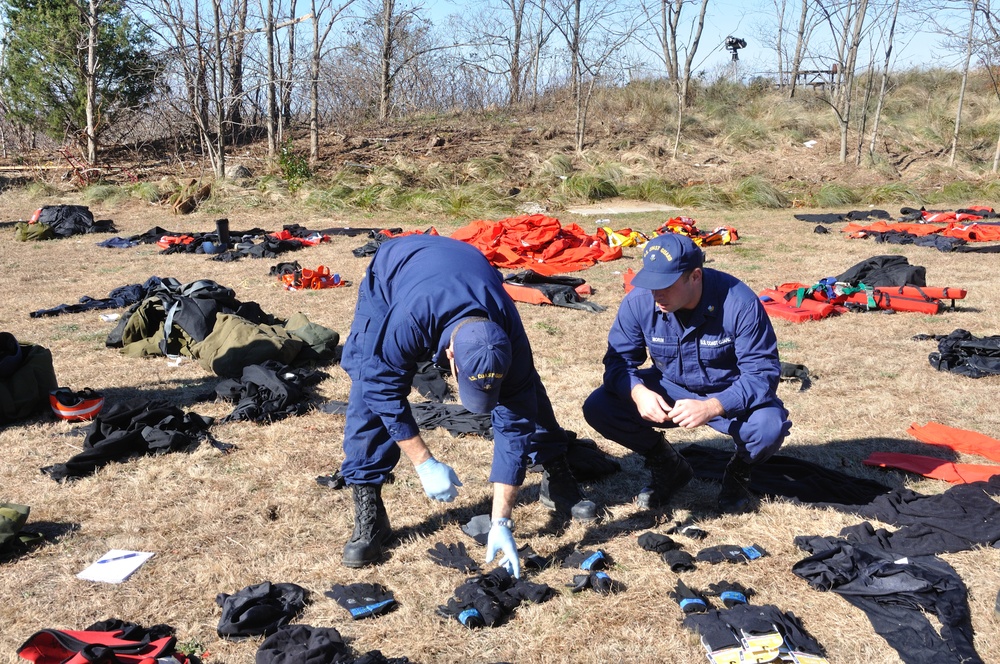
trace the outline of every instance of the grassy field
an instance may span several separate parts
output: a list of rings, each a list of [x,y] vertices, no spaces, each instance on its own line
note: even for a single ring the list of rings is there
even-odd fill
[[[603,548],[615,560],[609,574],[627,588],[615,596],[568,592],[571,570],[550,567],[533,578],[560,591],[550,602],[522,608],[500,628],[470,631],[435,614],[465,575],[433,564],[424,553],[436,542],[465,541],[478,557],[483,553],[458,528],[486,508],[490,444],[478,438],[454,439],[441,429],[425,435],[435,455],[454,467],[465,484],[454,504],[442,505],[426,500],[414,470],[404,461],[384,494],[392,525],[401,536],[383,565],[351,571],[338,562],[352,526],[351,494],[319,487],[313,479],[340,466],[344,417],[315,413],[266,426],[242,423],[215,426],[215,436],[240,448],[226,457],[205,444],[192,454],[174,454],[109,465],[92,476],[61,486],[39,472],[40,467],[65,461],[79,450],[83,438],[64,436],[72,427],[47,415],[0,429],[0,500],[31,505],[29,525],[49,535],[49,541],[21,556],[0,560],[0,662],[19,662],[14,650],[31,634],[43,628],[80,629],[110,616],[147,625],[166,623],[212,664],[252,663],[259,640],[232,643],[217,638],[217,597],[266,580],[302,584],[315,598],[297,622],[337,628],[359,654],[374,649],[417,662],[703,662],[703,648],[680,624],[682,613],[668,595],[678,577],[636,543],[637,534],[670,525],[654,523],[631,502],[642,483],[641,461],[607,440],[597,442],[622,462],[623,472],[586,488],[608,511],[599,524],[554,530],[537,498],[540,475],[529,473],[516,512],[516,538],[544,555],[566,547]],[[981,336],[1000,331],[1000,264],[995,255],[951,254],[812,233],[813,225],[793,219],[791,211],[685,211],[707,230],[726,223],[739,229],[740,244],[708,249],[709,266],[733,273],[756,290],[789,281],[816,282],[875,254],[898,253],[927,268],[928,285],[967,287],[969,295],[958,310],[935,316],[915,314],[852,314],[800,325],[775,321],[782,360],[806,365],[816,378],[808,392],[786,382],[778,389],[795,423],[782,451],[858,476],[936,494],[949,485],[861,466],[868,453],[881,450],[946,456],[907,437],[907,426],[934,421],[1000,438],[999,378],[970,379],[935,371],[926,360],[936,344],[910,340],[915,333],[946,334],[959,327]],[[103,345],[112,325],[93,312],[32,320],[27,313],[157,276],[215,280],[281,318],[303,311],[314,321],[346,334],[353,313],[354,288],[287,293],[267,271],[280,260],[298,260],[305,268],[323,264],[356,284],[367,262],[350,254],[365,238],[343,238],[272,261],[213,262],[196,255],[160,255],[153,245],[118,251],[93,246],[99,235],[28,244],[15,242],[10,224],[0,227],[1,330],[51,349],[60,386],[101,390],[110,402],[141,395],[221,418],[231,410],[224,403],[194,403],[219,380],[191,361],[172,368],[165,358],[133,359]],[[772,555],[749,566],[700,566],[682,577],[694,589],[726,578],[755,588],[757,604],[771,603],[797,614],[837,664],[885,664],[900,661],[860,612],[835,594],[812,591],[790,568],[805,555],[792,544],[794,535],[834,535],[860,518],[782,501],[768,502],[755,514],[719,517],[712,512],[718,487],[696,480],[680,493],[675,518],[694,517],[710,535],[702,544],[679,538],[691,553],[707,545],[760,543]],[[642,263],[637,249],[626,249],[624,258],[579,272],[597,291],[591,299],[608,307],[602,314],[519,304],[539,371],[563,426],[593,437],[581,414],[581,402],[600,384],[606,335],[623,294],[621,273]],[[967,583],[978,652],[985,661],[1000,661],[1000,622],[992,608],[1000,583],[1000,549],[979,549],[945,556]],[[229,213],[232,229],[299,223],[312,229],[340,225],[437,229],[447,236],[460,222],[412,214],[329,215],[290,207]],[[112,218],[123,236],[158,226],[173,230],[211,231],[216,214],[173,217],[163,208],[133,201],[94,209],[97,218]],[[399,610],[375,620],[353,622],[342,608],[322,595],[333,583],[380,582],[395,592]],[[112,547],[156,552],[155,556],[123,585],[104,585],[78,580],[75,574]],[[0,220],[25,219],[43,202],[9,192],[0,197]],[[346,399],[350,382],[338,366],[316,389],[324,399]],[[668,216],[648,213],[616,217],[611,225],[652,231]],[[728,448],[729,442],[707,428],[672,435],[672,440]],[[596,219],[557,214],[563,222],[576,221],[592,232]]]

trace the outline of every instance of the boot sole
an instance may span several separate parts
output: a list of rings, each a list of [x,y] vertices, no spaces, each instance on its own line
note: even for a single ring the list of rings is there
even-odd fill
[[[591,501],[580,501],[583,503],[588,503],[593,506],[593,513],[591,514],[589,509],[585,514],[574,513],[572,509],[566,510],[558,508],[552,499],[539,496],[539,502],[545,507],[560,514],[570,516],[575,520],[583,522],[589,522],[597,519],[597,511],[596,504]]]

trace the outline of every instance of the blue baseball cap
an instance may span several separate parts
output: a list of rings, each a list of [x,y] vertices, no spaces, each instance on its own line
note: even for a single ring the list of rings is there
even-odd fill
[[[492,321],[483,319],[461,324],[455,333],[452,342],[459,396],[462,405],[472,413],[483,414],[490,413],[499,401],[501,384],[511,364],[512,354],[510,340],[502,328]]]
[[[674,233],[665,233],[647,242],[644,247],[643,258],[643,266],[631,281],[632,286],[652,290],[667,289],[674,284],[684,272],[702,266],[704,261],[703,251],[687,236]]]

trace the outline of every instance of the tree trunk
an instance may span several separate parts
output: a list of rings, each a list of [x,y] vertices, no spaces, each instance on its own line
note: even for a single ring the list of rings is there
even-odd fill
[[[894,0],[893,11],[887,38],[887,43],[884,66],[882,74],[879,92],[869,147],[869,157],[873,159],[874,155],[881,115],[886,96],[889,74],[889,69],[894,41],[894,35],[900,0]]]
[[[320,19],[316,5],[316,0],[311,0],[313,35],[312,54],[310,66],[310,114],[309,118],[310,148],[310,164],[315,165],[319,159],[319,78],[321,51],[321,47],[319,23]]]
[[[223,92],[225,80],[225,66],[223,60],[223,44],[224,38],[220,4],[222,0],[212,0],[213,8],[215,35],[214,44],[216,63],[215,97],[217,117],[217,135],[216,139],[217,151],[215,162],[215,174],[218,179],[224,179],[226,171],[226,140],[224,126],[226,109],[223,97]]]
[[[513,25],[513,36],[511,48],[509,83],[509,105],[514,106],[521,101],[521,80],[522,76],[520,55],[522,46],[522,35],[525,5],[525,0],[508,0],[508,5],[511,10]]]
[[[280,83],[281,94],[280,99],[280,114],[281,122],[279,126],[279,137],[283,142],[286,129],[290,126],[294,75],[297,62],[295,50],[296,42],[296,31],[297,23],[293,22],[288,28],[287,59],[283,77]],[[289,7],[290,16],[294,18],[296,14],[297,0],[290,0]]]
[[[91,164],[95,163],[97,159],[96,123],[95,116],[96,97],[98,22],[98,0],[89,0],[87,17],[88,29],[87,52],[87,61],[85,78],[86,82],[86,138],[87,162]]]
[[[233,29],[228,36],[229,72],[230,90],[226,105],[227,109],[226,119],[227,131],[232,142],[236,143],[241,139],[244,129],[244,119],[242,113],[242,106],[245,95],[244,84],[244,64],[246,44],[246,29],[248,13],[248,0],[234,0],[233,6],[235,21]]]
[[[267,152],[269,160],[273,160],[277,153],[277,140],[276,129],[278,112],[276,99],[275,58],[274,38],[275,32],[274,23],[274,0],[267,0],[265,13],[266,69],[267,76],[266,85],[266,102]]]
[[[531,106],[533,112],[537,106],[538,84],[539,72],[542,46],[545,40],[544,35],[545,10],[546,0],[541,0],[540,6],[538,30],[533,48],[532,77]]]
[[[394,47],[393,34],[394,8],[395,0],[383,0],[382,27],[382,36],[383,42],[381,46],[380,61],[380,89],[379,120],[384,122],[388,119],[392,92],[392,60]]]
[[[802,0],[802,6],[797,34],[796,45],[791,68],[790,77],[790,84],[789,99],[794,98],[796,86],[805,46],[805,33],[808,11],[808,4],[809,0]]]
[[[972,0],[971,8],[969,29],[967,39],[967,45],[966,56],[963,69],[954,129],[952,140],[949,162],[949,166],[954,166],[956,157],[958,139],[960,130],[962,114],[970,64],[974,44],[973,41],[976,13],[978,6],[978,0]]]

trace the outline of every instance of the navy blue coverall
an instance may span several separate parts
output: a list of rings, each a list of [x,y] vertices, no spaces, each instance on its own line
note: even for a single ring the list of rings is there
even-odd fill
[[[407,401],[418,362],[431,360],[447,367],[446,351],[456,324],[469,317],[485,317],[502,327],[511,341],[512,363],[501,385],[499,402],[490,415],[495,436],[490,482],[520,486],[523,482],[530,452],[538,464],[565,452],[566,440],[533,363],[530,345],[514,302],[504,290],[502,277],[477,248],[463,242],[438,236],[416,235],[392,239],[379,246],[361,283],[353,322],[344,346],[341,364],[352,380],[346,417],[342,474],[347,484],[382,484],[401,458],[397,441],[415,437],[419,431]]]
[[[695,309],[664,314],[657,308],[651,290],[636,288],[625,296],[609,333],[603,385],[588,398],[583,408],[586,421],[603,436],[641,454],[650,451],[661,438],[655,427],[672,427],[672,423],[659,424],[643,419],[631,397],[631,389],[640,383],[662,395],[670,405],[681,399],[718,399],[725,413],[706,422],[710,427],[733,438],[740,458],[751,463],[764,461],[780,448],[791,426],[786,409],[775,394],[780,372],[776,337],[769,319],[753,291],[738,279],[721,271],[703,268],[703,292]],[[653,366],[641,368],[647,359],[647,350]]]

